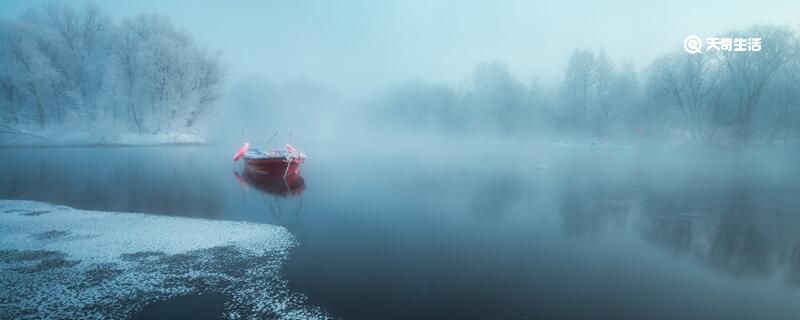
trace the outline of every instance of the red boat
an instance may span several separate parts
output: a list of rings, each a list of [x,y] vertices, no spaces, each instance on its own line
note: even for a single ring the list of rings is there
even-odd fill
[[[263,175],[279,175],[284,177],[299,174],[300,164],[304,163],[306,156],[287,143],[284,149],[277,149],[269,151],[263,151],[257,148],[251,148],[248,142],[234,155],[233,161],[237,161],[239,158],[243,158],[248,170],[255,173]]]

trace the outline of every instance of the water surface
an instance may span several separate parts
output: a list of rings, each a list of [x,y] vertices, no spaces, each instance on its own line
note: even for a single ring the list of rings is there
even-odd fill
[[[48,201],[82,209],[137,212],[271,223],[286,226],[300,241],[284,270],[293,289],[309,296],[311,303],[346,319],[405,319],[416,318],[509,319],[595,318],[624,319],[800,319],[800,211],[798,155],[786,152],[692,151],[663,149],[493,144],[439,148],[409,145],[396,151],[360,145],[353,153],[343,153],[339,147],[319,143],[304,146],[309,159],[302,170],[302,182],[289,186],[250,179],[240,165],[229,162],[235,146],[0,149],[0,198]],[[165,308],[156,305],[147,312]]]

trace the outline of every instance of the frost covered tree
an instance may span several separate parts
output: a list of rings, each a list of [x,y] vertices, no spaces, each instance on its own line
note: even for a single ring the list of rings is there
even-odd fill
[[[423,128],[438,129],[454,129],[463,127],[463,120],[458,103],[458,93],[452,88],[443,84],[435,84],[419,81],[415,81],[410,83],[391,87],[385,96],[378,102],[383,106],[377,110],[381,115],[385,115],[384,121],[399,124],[410,123]]]
[[[614,98],[611,90],[617,77],[615,66],[602,49],[596,54],[589,50],[575,50],[570,58],[561,87],[561,98],[565,119],[579,128],[586,129],[591,129],[597,133],[607,134],[614,115]]]
[[[567,117],[576,122],[585,123],[588,118],[588,106],[590,102],[590,97],[591,91],[594,86],[594,54],[588,50],[575,50],[569,60],[568,66],[565,72],[565,77],[561,87],[562,98],[568,114],[572,115]]]
[[[708,55],[690,55],[683,52],[677,52],[657,58],[650,67],[647,88],[650,95],[668,105],[677,107],[692,138],[696,140],[710,140],[713,136],[713,120],[718,118],[720,110],[714,98],[719,91],[719,63]]]
[[[594,98],[593,109],[590,118],[594,125],[592,126],[595,132],[606,135],[613,121],[615,106],[613,102],[614,98],[610,89],[616,80],[617,76],[615,72],[615,67],[605,52],[601,50],[594,60],[592,71],[592,76],[593,86],[592,95]],[[618,94],[626,94],[626,92],[614,92]]]
[[[759,36],[763,41],[760,51],[755,52],[751,51],[741,52],[721,51],[721,60],[726,73],[726,80],[732,94],[736,97],[734,114],[736,135],[741,140],[747,142],[751,140],[754,134],[753,129],[754,118],[759,116],[759,110],[764,107],[764,95],[770,91],[770,86],[777,85],[776,80],[792,81],[785,77],[777,79],[780,70],[790,64],[798,62],[798,40],[792,30],[786,27],[760,25],[745,29],[744,34]]]
[[[31,132],[49,128],[55,130],[79,128],[115,134],[129,130],[139,133],[179,132],[193,129],[201,118],[213,108],[220,95],[224,71],[217,56],[198,47],[190,36],[177,30],[167,18],[158,16],[141,16],[116,24],[93,4],[87,4],[77,9],[65,3],[50,3],[29,10],[18,20],[0,22],[0,119],[4,132]]]
[[[492,128],[505,133],[517,132],[520,126],[527,124],[528,120],[528,107],[525,102],[526,94],[526,87],[510,73],[506,65],[498,62],[491,63],[480,63],[475,69],[466,91],[463,95],[465,108],[474,116],[471,126],[479,128]]]
[[[52,81],[52,122],[59,125],[69,121],[94,120],[96,113],[96,104],[108,58],[107,52],[109,36],[113,31],[111,21],[95,6],[89,3],[80,11],[62,3],[49,3],[39,8],[28,11],[23,18],[24,23],[29,26],[37,43],[38,50],[47,58],[57,75]]]
[[[800,125],[800,69],[797,65],[797,62],[793,62],[791,66],[787,66],[776,75],[774,80],[776,84],[770,85],[765,94],[764,104],[759,115],[754,121],[756,130],[761,133],[761,140],[767,143],[773,143],[779,140],[786,142],[792,138],[792,134],[796,134]]]
[[[661,56],[648,68],[647,89],[649,97],[662,102],[666,106],[675,106],[680,112],[683,122],[672,124],[677,128],[686,128],[693,139],[707,141],[719,136],[720,128],[731,138],[744,143],[757,142],[770,143],[780,138],[785,140],[797,132],[797,115],[800,104],[797,85],[800,75],[800,56],[798,38],[791,29],[784,27],[760,25],[719,37],[736,39],[737,35],[745,34],[764,39],[760,51],[733,51],[723,50],[691,55],[681,51]]]
[[[224,73],[216,55],[212,55],[198,48],[189,36],[176,30],[165,16],[139,16],[134,19],[124,21],[119,28],[112,51],[114,60],[119,67],[114,70],[116,79],[112,86],[117,98],[117,114],[125,114],[138,132],[158,133],[164,131],[179,130],[193,127],[200,116],[208,111],[219,97],[221,84]]]
[[[2,92],[0,99],[0,109],[5,130],[16,130],[30,122],[42,126],[50,119],[51,109],[49,103],[53,94],[54,82],[59,78],[49,59],[38,49],[37,42],[28,26],[17,22],[5,22],[0,25],[0,77],[0,88]]]
[[[629,61],[624,61],[621,65],[620,70],[613,74],[605,94],[604,113],[599,126],[602,134],[607,135],[614,131],[621,132],[632,132],[643,125],[639,116],[638,111],[642,102],[642,87],[639,81],[639,77],[633,63]]]
[[[429,129],[462,132],[466,131],[508,134],[519,133],[532,126],[535,118],[533,103],[539,103],[545,100],[541,89],[531,90],[511,74],[506,65],[498,62],[477,64],[470,78],[457,87],[444,84],[435,84],[419,81],[392,87],[379,99],[373,103],[377,112],[371,113],[373,117],[381,119],[381,124],[390,121],[403,127],[412,126]]]

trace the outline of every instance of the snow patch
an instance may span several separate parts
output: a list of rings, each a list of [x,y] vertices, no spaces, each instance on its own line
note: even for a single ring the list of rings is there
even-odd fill
[[[93,133],[81,131],[67,130],[53,130],[38,132],[36,134],[0,132],[0,146],[74,146],[97,145],[150,145],[173,144],[203,144],[207,142],[202,136],[194,132],[168,132],[153,134],[141,134],[129,133],[109,134]]]
[[[189,133],[179,133],[146,134],[141,135],[137,134],[122,134],[116,137],[113,141],[113,143],[120,144],[140,145],[161,144],[170,144],[174,143],[187,144],[198,144],[205,143],[205,140],[201,137],[197,135]]]
[[[296,243],[294,236],[281,226],[240,222],[220,221],[140,214],[87,211],[37,202],[0,200],[0,288],[0,318],[37,318],[60,319],[91,318],[124,318],[132,316],[148,303],[184,295],[220,292],[232,298],[226,304],[225,318],[325,319],[330,317],[323,310],[308,305],[306,296],[289,290],[279,271]]]

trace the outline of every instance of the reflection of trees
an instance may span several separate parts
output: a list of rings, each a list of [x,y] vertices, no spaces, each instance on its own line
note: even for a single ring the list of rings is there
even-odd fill
[[[582,193],[572,192],[564,192],[561,201],[561,216],[564,229],[568,234],[579,237],[596,235],[601,228],[606,224],[609,212],[602,208],[601,198],[596,189],[591,191]]]
[[[565,165],[565,170],[552,172],[556,179],[555,198],[558,203],[562,225],[567,234],[580,237],[596,235],[616,222],[623,228],[629,212],[636,213],[633,225],[646,242],[674,253],[689,256],[710,269],[738,277],[762,277],[785,272],[786,281],[800,286],[800,226],[795,210],[796,187],[762,176],[757,172],[732,176],[696,171],[686,174],[669,175],[656,171],[649,171],[641,175],[623,175],[603,167],[589,169],[585,166]]]
[[[505,215],[510,211],[512,207],[522,196],[522,185],[520,176],[509,174],[502,175],[493,175],[489,176],[479,184],[477,189],[473,193],[471,198],[470,207],[473,213],[478,216],[493,217],[500,217]]]
[[[767,237],[764,231],[764,226],[760,226],[754,217],[757,213],[747,194],[743,192],[734,192],[729,199],[729,207],[721,214],[715,227],[708,235],[710,243],[708,255],[709,263],[714,267],[738,275],[760,275],[767,274],[770,270],[769,261],[770,249]]]
[[[687,219],[676,219],[654,218],[644,223],[643,232],[644,237],[651,242],[661,245],[677,253],[689,253],[695,240],[695,221]]]
[[[50,150],[46,149],[26,150],[4,156],[2,163],[4,170],[0,182],[0,197],[5,198],[35,200],[57,203],[84,209],[133,212],[158,213],[176,215],[189,215],[210,218],[218,217],[222,212],[224,194],[219,184],[215,182],[212,175],[197,173],[206,170],[201,162],[193,160],[192,152],[183,149],[179,153],[190,153],[179,157],[173,148],[75,148]]]
[[[560,206],[560,215],[563,227],[567,234],[578,237],[593,236],[597,234],[609,223],[623,224],[631,207],[631,191],[628,185],[616,179],[610,178],[602,173],[592,172],[575,172],[573,170],[561,172],[559,178],[562,184],[557,192]]]
[[[710,268],[736,276],[765,276],[786,270],[788,283],[800,284],[800,242],[796,235],[798,222],[785,223],[781,217],[791,216],[783,204],[776,207],[769,207],[773,199],[782,195],[765,192],[751,181],[736,181],[723,188],[707,188],[701,193],[693,195],[693,190],[684,190],[677,192],[661,189],[650,189],[645,191],[645,202],[640,228],[643,238],[655,245],[695,257]]]
[[[694,248],[703,242],[703,224],[699,223],[710,210],[708,204],[709,198],[694,193],[689,190],[682,193],[677,193],[662,189],[654,188],[644,189],[643,197],[644,201],[643,213],[644,217],[640,225],[644,239],[651,243],[677,253],[690,254]]]
[[[788,261],[787,281],[794,285],[800,285],[800,239],[794,245],[792,249]]]

